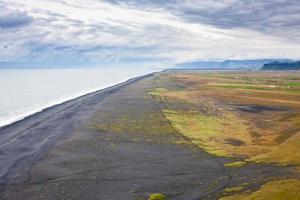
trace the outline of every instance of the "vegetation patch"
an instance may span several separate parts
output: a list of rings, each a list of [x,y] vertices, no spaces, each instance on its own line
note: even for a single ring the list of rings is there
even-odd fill
[[[149,92],[150,95],[159,96],[163,95],[164,93],[168,92],[168,90],[164,88],[154,88],[153,90]]]
[[[248,163],[244,161],[238,161],[236,162],[235,162],[224,164],[225,167],[241,167],[246,165]]]
[[[250,159],[250,161],[253,161],[257,163],[270,163],[279,164],[284,166],[291,165],[295,165],[300,166],[300,156],[299,152],[300,142],[300,132],[299,132],[288,139],[284,142],[280,144],[273,148],[270,152],[263,154],[261,154]],[[300,167],[298,167],[299,173],[300,171]]]
[[[243,186],[238,186],[240,187],[235,187],[227,188],[223,191],[226,193],[233,193],[242,191],[244,188]]]
[[[153,134],[172,133],[173,129],[165,119],[163,115],[159,112],[144,112],[146,113],[141,113],[138,117],[138,118],[133,116],[127,115],[119,116],[115,116],[112,121],[108,121],[107,123],[95,123],[90,127],[93,129],[99,131],[107,132],[122,133],[138,133]]]
[[[220,156],[237,157],[247,157],[246,161],[261,163],[272,163],[285,166],[290,165],[300,165],[300,156],[296,153],[300,147],[300,115],[299,111],[300,107],[300,95],[296,94],[300,89],[300,74],[287,72],[276,73],[272,72],[216,72],[208,73],[186,72],[172,73],[159,75],[155,82],[155,89],[148,93],[156,100],[159,100],[164,116],[177,131],[189,139],[195,144],[209,153]],[[245,164],[239,163],[229,164],[227,166],[237,166]]]
[[[160,193],[154,193],[156,194],[151,194],[149,198],[147,199],[150,200],[166,200],[166,196]]]
[[[236,145],[228,144],[226,140],[228,136],[237,137],[233,139],[235,140],[241,141],[242,144],[247,144],[250,140],[246,141],[249,137],[245,126],[232,115],[218,117],[214,116],[207,116],[200,113],[196,111],[184,112],[180,112],[172,110],[163,110],[163,112],[166,117],[171,123],[174,128],[179,132],[185,136],[191,139],[191,141],[209,153],[220,156],[234,156],[233,150]],[[231,133],[234,129],[235,134]]]
[[[240,89],[257,90],[273,90],[277,87],[275,86],[269,85],[271,86],[260,85],[252,84],[254,85],[248,84],[228,84],[220,83],[218,84],[210,84],[210,86],[217,87],[219,87],[229,89]]]
[[[158,80],[167,80],[163,78],[157,80],[154,91],[150,94],[155,100],[160,99],[159,104],[165,117],[176,130],[208,153],[220,156],[249,158],[242,161],[228,163],[223,166],[228,167],[243,167],[249,162],[278,164],[284,166],[296,165],[300,167],[300,157],[298,153],[300,146],[300,73],[283,72],[279,73],[269,72],[223,72],[211,73],[181,72],[168,75],[168,83]],[[246,186],[227,188],[224,192],[230,196],[222,198],[222,200],[262,200],[266,199],[281,200],[300,199],[300,180],[292,179],[270,181],[255,192],[248,190]]]
[[[235,195],[221,198],[220,200],[295,200],[300,199],[300,180],[294,179],[287,179],[283,180],[278,180],[270,182],[264,185],[258,190],[252,193],[247,193],[247,192],[240,194]]]

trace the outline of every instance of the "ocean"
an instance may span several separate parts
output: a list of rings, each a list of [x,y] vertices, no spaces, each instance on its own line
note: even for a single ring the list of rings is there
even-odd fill
[[[131,78],[152,72],[150,70],[142,69],[118,69],[114,68],[112,69],[18,69],[14,70],[8,69],[4,69],[0,70],[0,127],[22,119],[37,112],[41,111],[46,108],[75,98],[125,81]]]

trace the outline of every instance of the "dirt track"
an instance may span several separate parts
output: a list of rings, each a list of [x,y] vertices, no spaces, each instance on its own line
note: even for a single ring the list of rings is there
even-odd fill
[[[276,167],[251,164],[241,168],[224,168],[223,164],[233,161],[228,159],[215,157],[204,152],[174,130],[161,113],[160,106],[148,96],[147,92],[153,88],[153,76],[147,76],[107,90],[91,94],[46,110],[31,117],[0,130],[0,170],[1,194],[0,199],[51,199],[55,200],[62,199],[112,199],[121,200],[146,199],[149,194],[159,192],[164,194],[170,199],[190,200],[195,199],[217,199],[224,188],[235,186],[245,183],[251,183],[252,188],[258,187],[260,183],[265,181],[269,178],[288,175],[290,173],[284,169]],[[126,116],[125,122],[129,124],[125,131],[120,131],[116,125],[121,116]],[[96,124],[105,124],[107,128],[103,129],[95,128]],[[140,128],[134,128],[138,124]],[[175,141],[181,141],[180,145]]]

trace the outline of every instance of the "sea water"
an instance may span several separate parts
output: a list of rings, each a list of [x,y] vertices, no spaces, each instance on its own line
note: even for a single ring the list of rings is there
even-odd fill
[[[3,69],[0,72],[0,127],[22,119],[46,108],[80,96],[89,93],[123,82],[130,78],[150,73],[150,70],[144,69],[64,69],[19,69],[15,70]]]

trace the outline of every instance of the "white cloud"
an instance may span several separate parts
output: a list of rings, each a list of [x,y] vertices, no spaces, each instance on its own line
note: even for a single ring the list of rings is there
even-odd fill
[[[122,4],[117,4],[96,0],[68,0],[63,1],[57,0],[28,0],[21,2],[17,0],[4,0],[3,5],[15,12],[21,13],[32,20],[25,26],[17,26],[10,29],[0,29],[0,61],[28,61],[53,62],[59,59],[64,61],[77,62],[87,61],[96,62],[107,62],[127,60],[144,60],[151,63],[152,59],[156,64],[160,59],[164,64],[197,60],[222,59],[279,58],[300,58],[300,44],[292,38],[262,32],[251,28],[243,27],[237,27],[227,28],[211,25],[193,20],[187,21],[184,16],[177,15],[167,9],[143,9]],[[194,5],[199,10],[210,8],[216,10],[227,9],[236,4],[236,0],[202,1],[188,0],[176,6],[190,7]],[[293,14],[289,17],[296,19]],[[281,19],[272,18],[280,22]],[[11,44],[8,49],[7,43]]]

